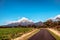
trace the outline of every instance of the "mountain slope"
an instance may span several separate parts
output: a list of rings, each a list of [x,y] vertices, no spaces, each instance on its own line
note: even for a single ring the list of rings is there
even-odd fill
[[[32,24],[33,24],[32,20],[26,19],[28,18],[23,17],[23,18],[15,22],[12,22],[6,26],[19,26],[17,25],[26,26]]]

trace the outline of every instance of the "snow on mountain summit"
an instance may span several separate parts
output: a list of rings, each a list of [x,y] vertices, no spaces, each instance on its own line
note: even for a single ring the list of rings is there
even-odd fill
[[[23,18],[20,19],[16,21],[11,21],[7,24],[11,26],[14,25],[12,26],[22,25],[26,25],[33,24],[33,21],[28,19],[28,18],[23,17]]]
[[[53,18],[55,19],[60,18],[60,15],[58,15]]]
[[[58,15],[54,17],[47,20],[51,20],[50,19],[54,21],[60,21],[60,15]]]
[[[30,21],[28,22],[32,22],[34,21],[27,19],[29,18],[24,17],[17,21],[18,22],[25,22]]]

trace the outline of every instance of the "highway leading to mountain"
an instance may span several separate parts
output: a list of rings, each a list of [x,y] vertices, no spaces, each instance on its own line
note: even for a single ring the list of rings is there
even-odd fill
[[[28,39],[29,40],[56,40],[49,32],[49,31],[45,29],[41,29],[40,31]]]

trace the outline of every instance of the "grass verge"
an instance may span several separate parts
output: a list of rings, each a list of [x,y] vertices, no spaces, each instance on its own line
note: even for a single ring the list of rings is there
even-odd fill
[[[34,29],[34,30],[21,36],[21,37],[16,38],[13,40],[27,40],[32,36],[41,30],[39,29]]]
[[[40,29],[36,29],[35,31],[30,34],[31,35],[26,36],[26,40],[27,40],[34,35],[40,31]]]
[[[60,37],[54,33],[52,31],[48,30],[52,35],[53,36],[57,39],[55,40],[60,40]]]

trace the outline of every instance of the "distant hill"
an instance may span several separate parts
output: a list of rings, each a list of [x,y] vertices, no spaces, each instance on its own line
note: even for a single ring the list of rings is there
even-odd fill
[[[19,20],[18,21],[13,23],[13,22],[5,26],[19,26],[17,25],[25,26],[30,25],[35,23],[30,20],[26,18],[23,18]]]

